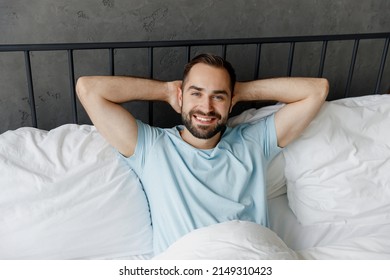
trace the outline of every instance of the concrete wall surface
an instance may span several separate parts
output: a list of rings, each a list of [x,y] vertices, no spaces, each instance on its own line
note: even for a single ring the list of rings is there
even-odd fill
[[[0,44],[21,44],[140,41],[262,37],[386,32],[390,32],[390,1],[386,0],[238,0],[190,0],[127,0],[0,0]],[[66,52],[55,51],[53,52],[32,52],[31,57],[39,128],[49,129],[71,121],[67,58]],[[31,116],[26,85],[23,53],[0,53],[0,133],[8,129],[31,125]],[[103,51],[75,51],[75,76],[88,75],[108,75],[107,52]],[[373,53],[371,48],[374,43],[374,57],[358,58],[357,71],[352,90],[370,91],[373,83],[365,81],[367,72],[374,72],[383,47],[383,42],[362,44],[361,52]],[[116,50],[116,74],[145,76],[147,72],[145,53],[125,50]],[[344,84],[335,78],[340,72],[340,67],[348,67],[351,44],[346,44],[346,51],[337,46],[330,46],[329,65],[323,74],[333,80],[331,97],[337,97],[338,88],[344,88]],[[180,78],[183,62],[181,52],[158,53],[157,78],[162,79],[175,79]],[[284,75],[285,71],[272,68],[279,64],[278,55],[268,55],[265,48],[260,77],[279,76]],[[228,56],[238,66],[238,79],[245,80],[253,77],[232,51]],[[127,107],[142,119],[147,116],[145,104],[135,102]],[[316,56],[321,47],[315,46],[312,51],[297,47],[297,63],[301,57]],[[310,63],[293,68],[293,75],[312,75]],[[388,57],[381,91],[388,91],[390,78],[389,61]],[[78,103],[79,114],[82,123],[89,123],[89,119]],[[158,121],[164,117],[156,114],[156,123],[164,126],[165,122]],[[171,65],[166,71],[158,71],[164,65]],[[285,53],[285,48],[281,47],[280,53]],[[176,118],[171,113],[168,118]]]

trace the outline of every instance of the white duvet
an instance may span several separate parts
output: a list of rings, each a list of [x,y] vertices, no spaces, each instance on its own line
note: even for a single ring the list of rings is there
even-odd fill
[[[164,259],[177,259],[198,260],[203,259],[226,260],[250,260],[273,260],[277,259],[282,260],[289,260],[298,259],[298,255],[292,250],[278,237],[276,233],[267,228],[251,222],[235,220],[213,225],[195,230],[181,238],[173,244],[164,252],[153,259],[157,260]]]

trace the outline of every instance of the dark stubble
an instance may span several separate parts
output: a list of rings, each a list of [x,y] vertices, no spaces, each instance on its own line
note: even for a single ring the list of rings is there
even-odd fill
[[[206,114],[198,110],[192,110],[187,114],[182,113],[182,121],[185,126],[190,132],[191,134],[197,138],[204,139],[209,139],[211,138],[223,130],[225,127],[227,119],[222,117],[221,115],[215,112],[210,112]],[[217,125],[212,126],[208,125],[195,125],[192,121],[192,116],[195,114],[200,116],[209,117],[216,117],[218,120],[216,124]]]

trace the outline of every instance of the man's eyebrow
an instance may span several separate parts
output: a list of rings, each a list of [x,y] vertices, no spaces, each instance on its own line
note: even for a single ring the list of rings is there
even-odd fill
[[[214,90],[213,93],[218,94],[223,94],[228,95],[228,92],[225,90]]]
[[[213,90],[212,92],[215,94],[222,94],[229,95],[227,91],[222,89],[220,90]],[[199,87],[194,85],[192,85],[187,89],[194,89],[198,91],[204,91],[204,88]]]
[[[194,89],[198,91],[202,91],[205,89],[195,86],[196,85],[192,85],[187,89]]]

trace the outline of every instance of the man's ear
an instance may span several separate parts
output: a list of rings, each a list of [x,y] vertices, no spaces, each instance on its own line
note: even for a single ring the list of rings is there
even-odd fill
[[[234,106],[235,106],[235,102],[234,95],[233,93],[231,100],[230,108],[229,113],[230,114],[231,113]]]
[[[182,108],[183,104],[183,93],[181,88],[179,88],[177,93],[177,97],[180,108]]]

